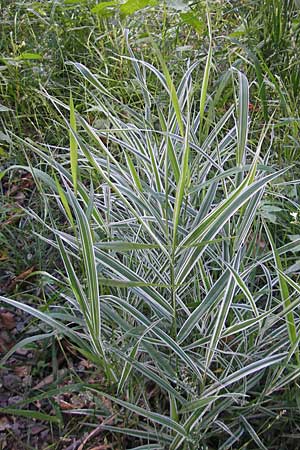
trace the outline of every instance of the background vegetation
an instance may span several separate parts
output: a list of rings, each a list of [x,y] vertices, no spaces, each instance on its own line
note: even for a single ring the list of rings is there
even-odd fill
[[[0,68],[0,177],[1,181],[0,270],[0,350],[2,354],[0,400],[0,448],[81,449],[293,449],[299,446],[299,270],[299,127],[300,41],[299,2],[292,0],[195,2],[142,0],[98,2],[90,0],[0,1],[1,45]]]

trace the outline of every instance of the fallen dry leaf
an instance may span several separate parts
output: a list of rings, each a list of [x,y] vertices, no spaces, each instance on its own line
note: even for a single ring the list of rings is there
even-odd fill
[[[36,435],[47,429],[47,427],[43,425],[36,425],[34,426],[30,429],[30,431],[31,435],[35,436]]]
[[[14,344],[14,342],[12,338],[9,333],[5,330],[3,329],[0,333],[0,353],[6,353]]]
[[[43,388],[43,387],[52,383],[53,383],[54,379],[54,375],[52,374],[51,374],[46,377],[40,382],[35,386],[32,388],[35,390]],[[62,369],[58,371],[58,375],[61,376],[65,375],[68,372],[67,369]]]
[[[8,291],[10,291],[14,289],[18,282],[22,281],[28,277],[35,269],[35,266],[32,266],[20,274],[16,276],[10,280],[4,285],[2,289]]]
[[[5,196],[10,197],[17,193],[17,194],[27,189],[32,189],[34,185],[34,182],[31,174],[24,174],[21,178],[21,179],[16,180],[16,181],[7,191]]]
[[[10,429],[12,426],[10,422],[6,416],[4,416],[0,418],[0,432],[3,431]]]
[[[108,410],[112,413],[113,413],[113,409],[111,400],[110,400],[107,398],[102,396],[101,399],[101,401]]]
[[[59,405],[62,410],[70,410],[74,409],[74,406],[70,403],[63,400],[58,400]]]
[[[79,364],[81,366],[86,369],[90,369],[96,366],[95,365],[95,364],[87,360],[83,359],[82,359]]]
[[[19,192],[15,195],[14,199],[21,205],[24,203],[25,199],[26,198],[24,193],[23,192]]]
[[[4,311],[0,312],[0,325],[2,329],[10,330],[14,329],[16,325],[15,316],[11,312],[7,311]]]
[[[24,378],[30,375],[31,370],[31,366],[16,366],[14,369],[14,373],[21,378]]]
[[[23,385],[21,378],[14,374],[10,373],[8,373],[2,377],[2,384],[5,389],[11,390],[13,391],[19,388]]]

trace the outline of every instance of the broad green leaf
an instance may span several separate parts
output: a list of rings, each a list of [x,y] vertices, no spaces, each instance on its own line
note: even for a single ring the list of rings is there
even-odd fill
[[[120,4],[120,2],[118,1],[104,1],[94,6],[91,10],[91,12],[97,14],[101,16],[109,16],[113,14],[116,10]]]
[[[44,57],[43,56],[37,53],[32,53],[24,52],[19,55],[19,56],[14,59],[19,60],[40,60]]]
[[[120,5],[120,11],[123,16],[125,16],[133,14],[138,11],[146,7],[152,6],[156,6],[159,2],[156,0],[127,0],[126,2]]]
[[[180,15],[180,17],[183,23],[189,25],[193,27],[196,32],[200,35],[203,33],[205,26],[203,22],[203,21],[200,20],[198,16],[193,13],[192,11],[187,11],[189,12],[182,12]]]

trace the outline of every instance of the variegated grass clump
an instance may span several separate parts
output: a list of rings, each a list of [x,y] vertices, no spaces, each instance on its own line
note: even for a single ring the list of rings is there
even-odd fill
[[[45,94],[61,114],[70,135],[70,147],[62,154],[54,154],[53,149],[25,142],[41,159],[41,167],[28,167],[44,195],[46,216],[41,220],[32,210],[28,212],[52,232],[54,241],[49,241],[59,252],[64,265],[64,272],[50,276],[62,293],[60,302],[46,312],[10,299],[0,298],[5,302],[24,310],[46,323],[48,327],[67,337],[82,354],[98,365],[106,376],[109,392],[102,393],[128,413],[140,418],[135,427],[123,428],[118,420],[105,429],[138,437],[145,448],[191,449],[210,448],[226,449],[241,442],[253,441],[257,448],[265,448],[263,433],[271,420],[269,415],[263,423],[251,422],[256,412],[265,407],[267,396],[299,377],[299,318],[296,309],[299,304],[299,287],[284,273],[281,258],[297,246],[297,241],[277,249],[267,225],[259,217],[258,210],[266,190],[270,190],[286,170],[276,171],[268,166],[269,151],[260,152],[268,128],[264,129],[256,146],[248,144],[249,124],[248,112],[249,88],[246,76],[232,67],[210,97],[207,93],[212,54],[209,50],[200,96],[195,90],[192,77],[198,63],[189,66],[177,87],[158,51],[162,72],[148,62],[136,59],[129,48],[130,57],[136,74],[136,83],[144,100],[144,111],[135,110],[116,99],[87,68],[80,64],[75,65],[89,86],[93,114],[101,116],[106,126],[101,129],[75,112],[72,96],[68,106]],[[221,117],[217,112],[214,99],[221,97],[226,83],[234,86],[232,104]],[[169,103],[163,107],[147,87],[148,70],[155,75]],[[52,214],[53,198],[68,224],[63,230]],[[266,241],[266,251],[260,251],[256,242],[262,234]],[[156,401],[152,399],[154,388]]]

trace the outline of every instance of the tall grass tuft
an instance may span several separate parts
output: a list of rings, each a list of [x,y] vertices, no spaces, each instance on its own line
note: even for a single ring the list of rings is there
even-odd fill
[[[248,92],[248,77],[235,69],[230,69],[239,97],[213,123],[206,115],[210,52],[204,72],[203,92],[199,94],[194,88],[192,76],[197,63],[189,66],[176,87],[164,62],[161,70],[145,61],[136,59],[129,48],[138,87],[145,103],[143,110],[136,110],[123,103],[106,90],[97,76],[80,63],[74,65],[88,85],[93,104],[88,108],[106,124],[101,129],[97,120],[92,123],[77,113],[72,98],[69,106],[45,94],[60,113],[70,137],[70,147],[54,158],[50,148],[19,140],[40,157],[41,167],[28,168],[43,187],[47,216],[41,220],[33,211],[27,212],[51,231],[54,240],[48,240],[59,252],[63,265],[51,279],[62,290],[61,303],[44,311],[2,296],[2,301],[28,312],[72,341],[77,350],[97,364],[106,376],[109,389],[100,393],[120,406],[120,416],[129,423],[132,414],[139,418],[134,426],[107,425],[107,430],[137,437],[148,448],[189,449],[206,447],[224,449],[250,440],[263,449],[264,427],[255,419],[257,411],[267,403],[266,394],[280,388],[291,380],[297,371],[299,318],[295,311],[300,301],[299,293],[283,270],[280,258],[293,248],[289,245],[276,249],[270,233],[266,227],[269,245],[265,252],[256,251],[263,227],[258,210],[265,193],[286,170],[274,171],[260,150],[266,129],[255,147],[249,144]],[[160,100],[147,88],[147,70],[155,75],[161,87]],[[55,202],[67,224],[63,230],[51,212]]]

